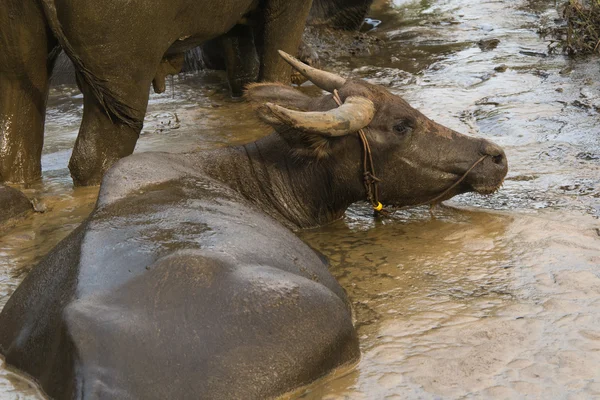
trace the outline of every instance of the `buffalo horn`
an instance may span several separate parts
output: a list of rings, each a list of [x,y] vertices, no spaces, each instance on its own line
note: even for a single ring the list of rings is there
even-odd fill
[[[279,53],[282,58],[296,70],[318,87],[331,93],[336,89],[340,89],[346,81],[346,79],[338,75],[311,67],[305,64],[296,58],[280,50]]]
[[[287,125],[297,129],[313,132],[326,136],[343,136],[359,130],[367,126],[373,118],[375,113],[375,106],[369,99],[357,96],[351,96],[346,99],[344,104],[332,110],[323,112],[305,112],[292,110],[270,103],[266,103],[266,107],[271,111],[274,116]]]

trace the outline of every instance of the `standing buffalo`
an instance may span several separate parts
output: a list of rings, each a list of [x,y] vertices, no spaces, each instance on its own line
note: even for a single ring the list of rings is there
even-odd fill
[[[226,69],[228,73],[228,79],[233,95],[239,95],[250,78],[254,76],[256,68],[252,66],[253,52],[256,44],[248,40],[248,28],[238,27],[223,36],[204,44],[199,51],[191,51],[186,55],[187,61],[183,70],[190,70],[197,69],[200,64],[211,69]],[[307,23],[307,28],[297,55],[301,60],[314,66],[318,64],[318,57],[311,47],[311,40],[316,39],[306,34],[311,32],[310,27],[350,31],[359,30],[374,0],[313,0]]]
[[[154,91],[159,94],[165,91],[165,77],[168,75],[199,70],[204,68],[222,70],[227,69],[230,87],[234,96],[241,95],[244,85],[258,78],[259,67],[258,53],[254,37],[259,35],[246,25],[236,25],[225,34],[185,53],[185,63],[183,55],[172,55],[163,59],[153,82]],[[307,26],[320,27],[349,31],[354,31],[360,28],[374,0],[314,0],[307,21]],[[55,81],[60,83],[73,82],[74,71],[68,58],[62,54],[58,57],[54,75]],[[311,42],[302,41],[297,54],[301,60],[309,63],[314,66],[318,64],[318,56],[311,48]]]
[[[331,94],[314,99],[281,84],[257,84],[250,87],[246,95],[261,119],[276,129],[271,135],[247,145],[187,154],[143,153],[120,160],[105,176],[95,210],[85,222],[46,256],[21,284],[0,315],[0,350],[8,363],[32,376],[50,396],[60,399],[261,399],[275,397],[319,378],[335,368],[356,361],[360,354],[346,294],[332,276],[322,258],[287,229],[319,226],[341,218],[348,206],[367,197],[364,181],[363,148],[356,132],[360,130],[370,145],[374,169],[379,172],[381,203],[400,206],[438,201],[466,192],[490,193],[499,188],[508,170],[503,149],[486,140],[464,136],[436,123],[381,87],[315,70],[284,54],[286,59],[315,84],[329,91],[339,90],[339,108]]]
[[[0,181],[27,182],[40,178],[44,120],[49,78],[59,48],[63,49],[75,66],[79,84],[84,95],[84,110],[82,123],[69,166],[75,185],[98,184],[104,172],[117,160],[132,153],[140,132],[148,101],[148,88],[156,76],[164,73],[160,61],[229,32],[235,26],[258,26],[260,46],[258,77],[262,80],[289,82],[290,68],[277,57],[277,48],[292,52],[297,51],[304,24],[313,0],[225,0],[216,2],[207,0],[132,0],[128,1],[112,0],[5,0],[0,15],[0,140]],[[257,30],[240,28],[249,34]],[[247,41],[252,39],[247,36],[241,36]]]

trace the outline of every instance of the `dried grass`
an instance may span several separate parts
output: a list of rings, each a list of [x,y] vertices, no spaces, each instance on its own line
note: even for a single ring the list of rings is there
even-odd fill
[[[567,23],[563,37],[564,39],[562,47],[565,52],[572,55],[579,54],[600,54],[600,0],[569,0],[564,7],[563,16]]]

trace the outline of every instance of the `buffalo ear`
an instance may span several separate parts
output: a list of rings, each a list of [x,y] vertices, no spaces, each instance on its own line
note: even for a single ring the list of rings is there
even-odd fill
[[[244,97],[253,109],[260,120],[279,131],[283,130],[287,128],[284,124],[273,115],[271,111],[266,105],[267,103],[276,104],[288,108],[300,111],[304,111],[308,110],[313,99],[297,90],[279,83],[255,83],[247,85]]]
[[[275,129],[280,135],[291,146],[293,155],[299,158],[304,157],[322,159],[326,158],[330,155],[331,151],[330,141],[334,140],[312,132],[306,132],[298,129],[294,129],[287,125],[275,116],[266,104],[268,103],[275,104],[290,109],[300,111],[311,111],[313,105],[320,100],[312,98],[291,87],[276,83],[255,83],[247,86],[244,96],[261,120]]]
[[[308,111],[312,98],[291,87],[278,83],[254,83],[247,86],[244,96],[246,100],[252,105],[255,110],[260,111],[265,103],[270,103],[293,109],[300,111]]]

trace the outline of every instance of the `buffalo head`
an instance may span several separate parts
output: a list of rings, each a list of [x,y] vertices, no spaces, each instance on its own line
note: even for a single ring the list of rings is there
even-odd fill
[[[275,128],[290,146],[298,162],[312,163],[317,168],[327,168],[332,171],[330,185],[347,186],[347,193],[358,191],[362,183],[363,165],[362,148],[356,132],[363,129],[370,146],[376,174],[380,181],[380,201],[386,205],[404,206],[444,200],[458,194],[473,191],[482,194],[491,194],[500,187],[508,169],[505,153],[499,146],[489,141],[460,134],[429,119],[402,99],[381,87],[358,80],[348,79],[307,66],[289,55],[281,52],[282,57],[317,86],[329,92],[337,92],[342,103],[339,107],[332,95],[312,98],[292,88],[276,84],[256,84],[249,87],[247,97],[254,106],[260,118]],[[366,193],[362,187],[362,197]]]

